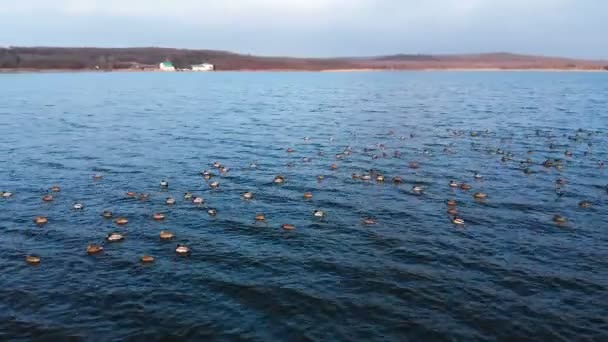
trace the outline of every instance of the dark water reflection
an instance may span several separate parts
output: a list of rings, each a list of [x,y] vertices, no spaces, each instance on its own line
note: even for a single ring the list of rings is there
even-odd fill
[[[0,191],[12,191],[14,196],[0,201],[0,339],[73,336],[91,340],[153,339],[166,335],[194,339],[312,340],[487,340],[512,338],[546,340],[605,340],[608,336],[606,295],[608,291],[607,172],[599,166],[608,157],[608,84],[605,73],[293,73],[113,74],[46,74],[0,75],[0,157]],[[111,230],[126,233],[125,242],[107,245],[103,255],[86,256],[87,243],[100,243]],[[221,186],[212,191],[199,173],[217,160],[231,168],[226,175],[216,177]],[[202,196],[219,213],[215,218],[181,198],[186,190]],[[453,226],[446,212],[446,199],[456,199],[465,227]],[[366,173],[373,168],[387,177],[384,183],[351,179],[351,173]],[[99,216],[106,208],[131,220],[122,229]],[[51,204],[40,201],[53,183],[63,187]],[[177,257],[173,251],[177,242],[191,246],[191,257]],[[125,199],[127,190],[151,193],[149,201]],[[157,236],[162,229],[176,232],[177,240],[163,244]],[[28,266],[23,258],[31,252],[42,257],[41,266]],[[450,179],[471,184],[470,192],[447,187]],[[48,215],[50,223],[40,229],[31,222],[36,215]],[[156,263],[144,266],[137,261],[145,253],[156,256]],[[560,159],[561,170],[540,165],[547,159]],[[168,215],[164,222],[154,222],[150,216],[160,210]],[[569,218],[562,227],[551,221],[555,213]],[[485,202],[474,201],[475,191],[489,194]],[[287,177],[284,185],[271,184],[278,173]],[[416,184],[426,187],[420,197],[409,190]],[[327,212],[322,220],[311,216],[314,208]],[[254,215],[265,212],[267,223],[255,223]],[[361,219],[372,216],[378,224],[362,226]],[[239,198],[247,190],[256,195],[250,202]],[[158,188],[163,177],[171,182],[168,191]],[[568,182],[556,193],[555,181],[560,177]],[[172,195],[178,204],[168,208],[163,200]],[[70,209],[77,200],[85,204],[83,212]],[[283,222],[296,225],[296,231],[282,231]],[[581,199],[593,202],[592,208],[579,208]],[[350,145],[353,154],[336,159]],[[101,182],[91,179],[94,172],[105,175]],[[401,185],[391,183],[394,175],[404,178]],[[412,160],[421,164],[417,170],[407,167]],[[305,191],[314,193],[310,201],[302,198]],[[485,178],[474,180],[476,170]]]

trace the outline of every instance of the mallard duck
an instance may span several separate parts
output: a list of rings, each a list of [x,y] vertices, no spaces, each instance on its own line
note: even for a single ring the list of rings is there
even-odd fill
[[[86,249],[87,254],[91,255],[93,254],[97,254],[103,251],[104,249],[102,246],[94,244],[91,244],[87,246]]]

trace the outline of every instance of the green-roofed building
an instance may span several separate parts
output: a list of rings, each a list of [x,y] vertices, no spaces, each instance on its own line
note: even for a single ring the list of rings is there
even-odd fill
[[[160,63],[159,67],[161,71],[176,71],[175,67],[174,66],[171,62],[167,61]]]

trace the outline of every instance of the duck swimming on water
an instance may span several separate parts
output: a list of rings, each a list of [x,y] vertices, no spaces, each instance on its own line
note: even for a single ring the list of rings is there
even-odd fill
[[[169,240],[174,238],[174,234],[172,232],[166,231],[161,231],[159,235],[161,240]]]
[[[37,225],[42,226],[48,223],[49,221],[50,220],[45,217],[47,216],[36,216],[36,218],[34,218],[34,221]]]
[[[322,211],[317,209],[313,211],[313,216],[321,218],[322,217],[324,217],[325,213]]]
[[[166,216],[164,214],[160,213],[154,213],[152,216],[154,220],[159,221],[164,220]]]
[[[105,210],[104,210],[101,215],[104,218],[112,218],[113,214],[111,211]]]
[[[91,255],[101,253],[104,249],[102,246],[94,244],[91,244],[87,246],[86,249],[87,254]]]
[[[375,225],[377,223],[376,219],[369,217],[368,218],[364,218],[362,221],[363,224],[366,225]]]
[[[175,252],[179,255],[186,255],[190,254],[190,248],[187,246],[186,245],[178,244],[176,247]]]
[[[145,255],[141,257],[140,260],[143,263],[151,263],[155,261],[154,257],[147,255]]]
[[[110,242],[116,242],[121,241],[125,238],[124,237],[121,233],[112,232],[114,233],[109,233],[106,238],[107,241]]]
[[[128,219],[124,217],[120,217],[116,218],[114,222],[118,225],[126,225],[128,223]]]
[[[27,255],[25,259],[26,263],[30,264],[31,265],[36,265],[40,264],[41,260],[41,258],[37,256],[31,255]]]
[[[257,221],[265,221],[266,219],[264,214],[262,213],[258,213],[260,214],[256,214],[255,219]]]

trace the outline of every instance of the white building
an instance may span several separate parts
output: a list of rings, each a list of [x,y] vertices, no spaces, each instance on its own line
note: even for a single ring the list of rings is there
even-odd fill
[[[204,63],[203,64],[193,65],[192,66],[191,65],[192,71],[213,71],[214,69],[214,64]]]
[[[159,67],[161,71],[176,71],[175,67],[174,66],[171,62],[166,61],[160,63]]]

